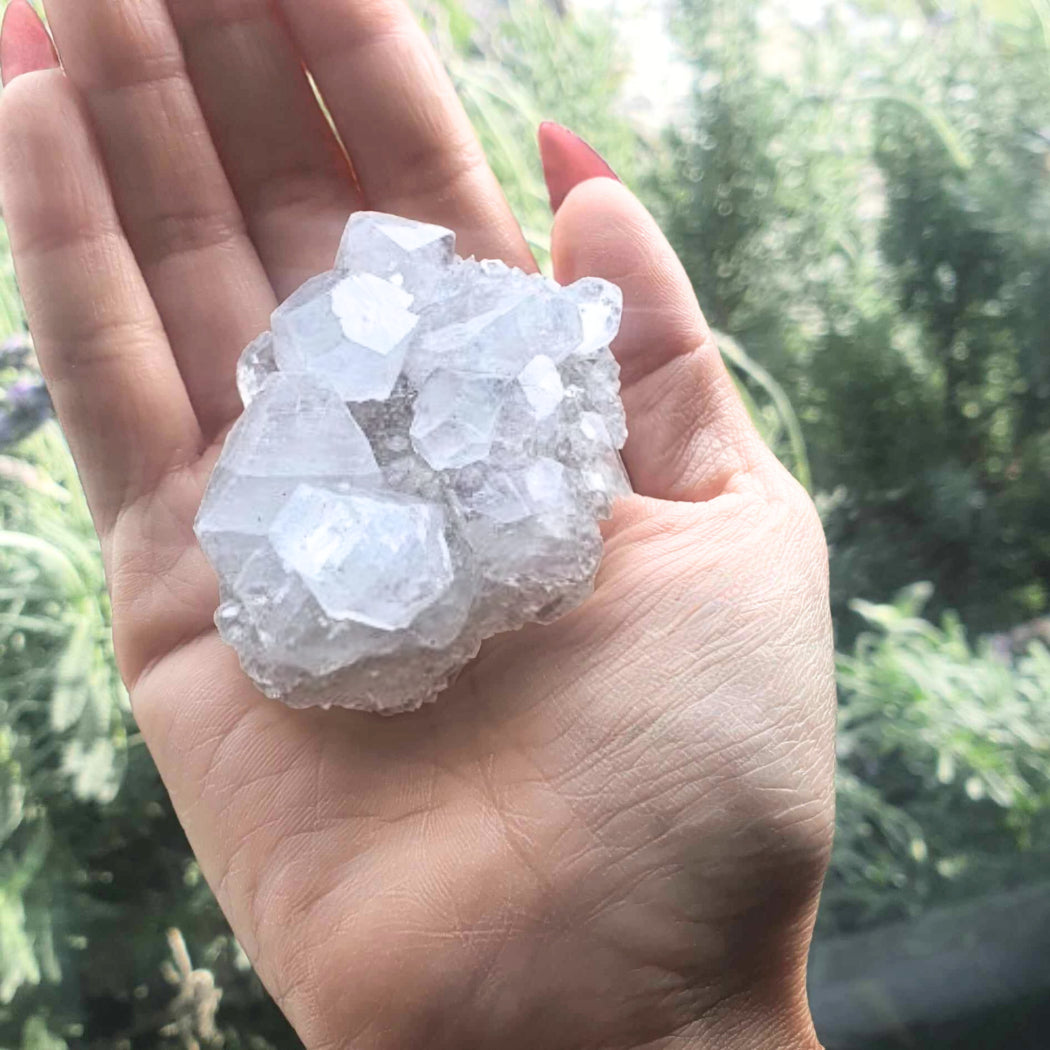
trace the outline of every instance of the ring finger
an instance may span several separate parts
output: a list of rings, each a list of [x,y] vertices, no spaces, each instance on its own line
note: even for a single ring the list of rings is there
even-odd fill
[[[241,410],[233,380],[235,360],[241,349],[264,328],[275,298],[215,150],[183,62],[178,41],[162,0],[46,0],[46,7],[64,69],[84,99],[109,176],[117,212],[155,302],[204,433],[213,436]]]

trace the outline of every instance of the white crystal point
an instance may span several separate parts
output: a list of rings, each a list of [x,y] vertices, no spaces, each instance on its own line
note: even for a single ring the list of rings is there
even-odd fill
[[[428,289],[454,261],[455,234],[444,228],[376,212],[357,212],[349,221],[338,252],[336,263],[336,271],[368,273],[391,279],[412,291]]]
[[[246,408],[260,391],[271,374],[277,370],[272,333],[268,331],[261,335],[248,346],[242,354],[238,364],[236,375],[237,387],[243,404]]]
[[[368,439],[338,396],[306,376],[272,373],[251,402],[252,411],[246,412],[230,432],[197,517],[196,531],[202,547],[219,573],[239,572],[248,556],[257,549],[272,521],[300,479],[353,479],[356,484],[378,483],[382,478]]]
[[[577,305],[581,321],[582,333],[576,352],[582,355],[592,354],[608,347],[618,333],[622,317],[623,303],[622,293],[618,286],[597,278],[588,277],[582,279],[567,287],[564,292]]]
[[[372,274],[355,274],[342,277],[325,276],[309,283],[273,314],[273,356],[281,370],[309,373],[333,389],[347,403],[387,399],[400,375],[410,335],[420,320],[410,309],[414,296],[397,285]]]
[[[598,522],[631,490],[618,453],[627,436],[616,363],[608,347],[618,330],[623,305],[618,288],[591,277],[566,288],[495,261],[460,260],[454,254],[454,235],[443,228],[377,213],[357,213],[348,225],[334,270],[310,280],[274,312],[270,329],[245,349],[236,376],[246,412],[227,437],[196,521],[197,536],[219,577],[221,602],[215,622],[260,690],[293,706],[338,705],[388,713],[409,710],[435,698],[489,636],[534,621],[551,621],[589,596],[603,551]]]
[[[368,439],[338,395],[320,384],[311,376],[278,372],[270,376],[252,403],[251,411],[244,414],[226,440],[220,466],[242,476],[265,477],[378,477],[379,470]]]
[[[406,368],[410,377],[419,383],[435,369],[443,368],[474,372],[512,380],[541,353],[558,364],[579,347],[583,338],[581,310],[564,295],[553,294],[542,278],[534,278],[524,291],[515,289],[501,296],[497,304],[424,334],[410,353]],[[504,282],[511,283],[512,279],[501,275]]]

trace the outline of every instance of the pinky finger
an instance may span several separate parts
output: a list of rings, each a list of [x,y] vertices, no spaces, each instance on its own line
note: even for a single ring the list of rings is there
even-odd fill
[[[58,68],[59,62],[55,49],[47,30],[38,15],[26,0],[12,0],[5,12],[0,30],[0,73],[4,87],[19,76],[26,73]]]

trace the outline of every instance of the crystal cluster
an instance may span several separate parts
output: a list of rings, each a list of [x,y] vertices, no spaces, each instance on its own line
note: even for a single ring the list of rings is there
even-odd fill
[[[595,278],[567,286],[493,262],[457,258],[449,230],[378,213],[357,213],[347,227],[334,270],[309,281],[273,314],[271,329],[245,350],[237,381],[246,411],[227,439],[196,520],[197,537],[221,580],[217,626],[261,690],[294,706],[338,705],[391,713],[432,700],[489,636],[534,621],[551,621],[579,604],[591,591],[603,549],[598,523],[630,489],[618,453],[627,437],[616,364],[608,348],[621,320],[619,289]]]

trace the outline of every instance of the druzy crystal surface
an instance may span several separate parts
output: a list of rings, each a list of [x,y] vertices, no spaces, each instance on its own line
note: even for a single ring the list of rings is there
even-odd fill
[[[619,327],[622,299],[616,286],[590,277],[567,287],[497,262],[458,258],[448,229],[366,211],[350,219],[333,271],[310,280],[273,314],[271,328],[243,352],[237,376],[245,412],[228,437],[201,506],[195,531],[221,582],[217,626],[261,691],[294,706],[339,705],[389,713],[411,709],[434,698],[492,634],[558,618],[589,596],[603,551],[598,521],[609,516],[614,500],[630,491],[618,452],[627,437],[616,364],[608,348]]]

